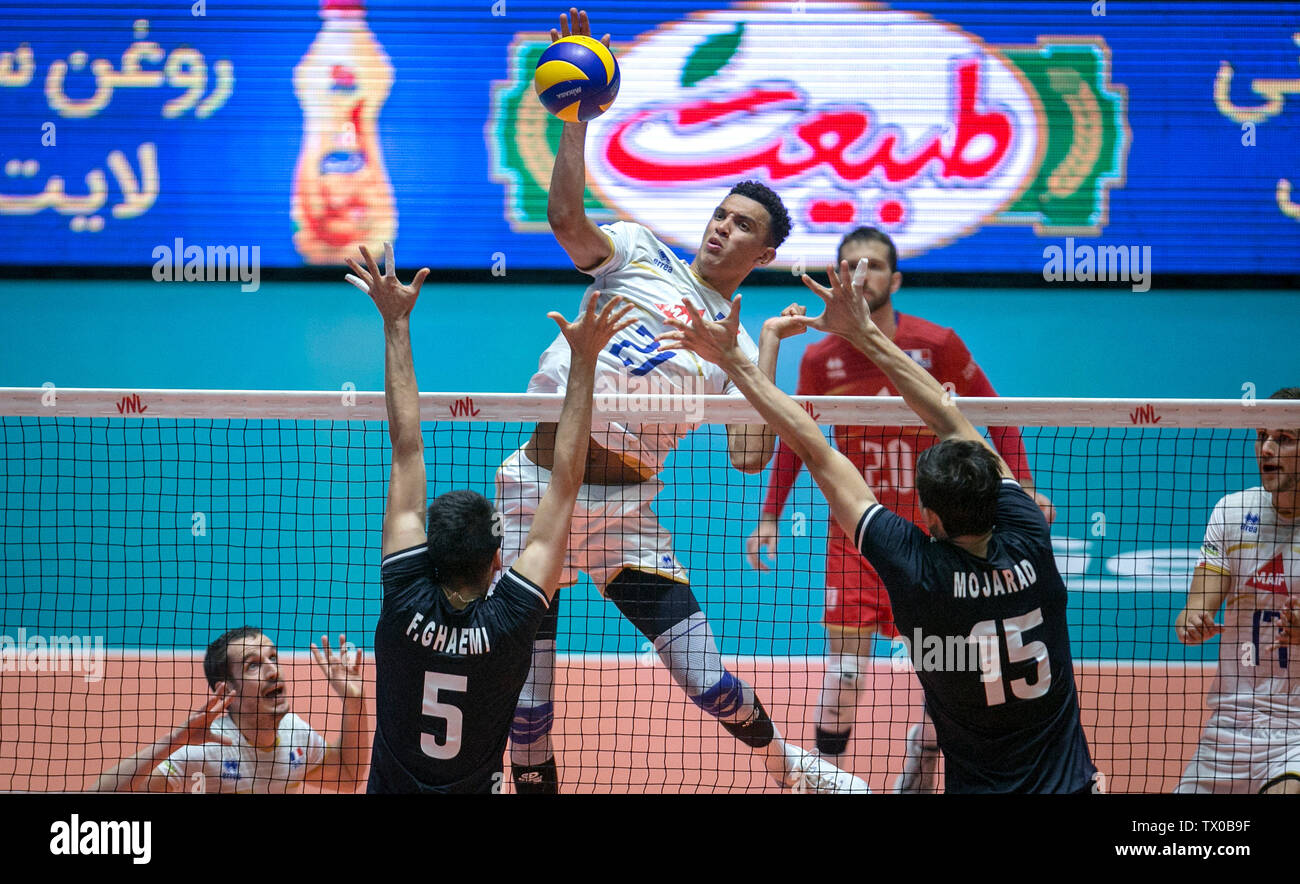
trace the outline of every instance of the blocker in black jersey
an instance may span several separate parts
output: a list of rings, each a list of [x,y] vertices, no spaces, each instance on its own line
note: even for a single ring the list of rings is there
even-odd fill
[[[857,547],[885,581],[899,632],[908,645],[946,761],[946,788],[949,793],[1073,793],[1088,790],[1095,774],[1080,721],[1066,618],[1067,592],[1053,558],[1048,525],[1037,505],[1014,480],[1004,479],[998,496],[996,520],[984,559],[948,542],[932,539],[912,523],[878,504],[869,505],[859,521],[855,537]]]
[[[532,641],[549,602],[541,589],[512,570],[506,571],[490,594],[457,611],[441,586],[433,581],[425,544],[390,554],[382,560],[383,604],[375,635],[377,721],[368,786],[369,793],[488,793],[501,791],[503,754],[515,706],[530,666]]]

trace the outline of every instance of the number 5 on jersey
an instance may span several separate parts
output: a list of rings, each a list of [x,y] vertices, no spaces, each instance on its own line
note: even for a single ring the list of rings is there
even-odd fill
[[[439,699],[439,692],[462,693],[467,692],[467,677],[429,671],[425,675],[422,711],[423,715],[446,720],[445,739],[440,743],[434,734],[422,731],[420,739],[421,750],[427,755],[438,760],[448,760],[456,757],[460,751],[463,726],[463,713],[459,708]]]

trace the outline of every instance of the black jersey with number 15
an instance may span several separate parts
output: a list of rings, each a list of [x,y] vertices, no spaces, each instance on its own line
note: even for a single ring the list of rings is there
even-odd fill
[[[1048,526],[1038,507],[1014,480],[1006,479],[999,492],[996,522],[984,559],[948,542],[933,540],[913,524],[875,503],[861,516],[855,536],[856,545],[880,575],[888,589],[897,627],[908,647],[945,757],[947,792],[1076,793],[1088,788],[1095,773],[1080,720],[1066,618],[1067,591],[1055,564]]]
[[[426,546],[422,545],[385,556],[381,568],[384,598],[375,636],[377,718],[368,788],[369,793],[488,793],[501,790],[503,756],[515,707],[530,666],[532,642],[548,602],[540,588],[509,569],[488,596],[458,611],[431,577]]]

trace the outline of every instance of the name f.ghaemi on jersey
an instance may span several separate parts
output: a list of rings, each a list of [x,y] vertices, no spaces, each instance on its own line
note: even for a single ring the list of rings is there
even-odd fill
[[[746,177],[761,180],[777,190],[791,210],[793,229],[776,262],[798,268],[833,253],[846,227],[872,224],[890,232],[903,259],[938,249],[991,224],[1033,225],[1036,235],[1097,234],[1108,221],[1108,189],[1123,182],[1129,140],[1124,87],[1109,83],[1109,50],[1101,36],[1040,37],[1033,46],[998,46],[926,14],[857,3],[770,3],[704,11],[660,25],[618,48],[623,83],[617,105],[588,124],[589,215],[636,220],[670,243],[693,249],[698,245],[699,219],[714,211],[721,190]],[[546,34],[520,33],[510,46],[510,79],[494,84],[492,115],[485,130],[495,179],[505,186],[507,219],[515,231],[546,232],[547,187],[562,123],[546,114],[533,95],[531,76],[538,56],[550,41]],[[846,70],[871,72],[866,76],[844,76]]]

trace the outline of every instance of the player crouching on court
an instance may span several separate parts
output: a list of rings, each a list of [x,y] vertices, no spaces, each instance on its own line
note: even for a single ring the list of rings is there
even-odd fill
[[[281,680],[276,646],[259,628],[245,626],[225,632],[208,647],[202,666],[212,694],[207,703],[172,733],[127,758],[100,776],[88,791],[282,793],[299,791],[306,782],[334,791],[354,791],[360,786],[366,762],[366,716],[360,650],[347,659],[345,635],[340,635],[338,655],[322,635],[322,650],[311,644],[312,656],[343,703],[341,736],[331,744],[291,710],[288,685]]]
[[[941,441],[923,453],[916,463],[916,484],[930,537],[909,521],[879,505],[860,471],[827,441],[811,417],[750,364],[736,344],[739,297],[723,322],[710,321],[687,303],[690,325],[673,320],[674,331],[661,337],[667,346],[688,349],[723,368],[760,414],[804,461],[829,503],[833,517],[884,580],[901,634],[935,635],[946,645],[965,643],[979,650],[978,664],[917,671],[946,765],[947,793],[1077,793],[1090,791],[1095,773],[1081,725],[1066,623],[1066,589],[1055,566],[1048,527],[1042,512],[934,378],[899,349],[871,320],[865,300],[852,294],[850,267],[842,261],[838,274],[831,270],[829,290],[804,275],[804,282],[826,303],[821,317],[801,317],[806,326],[842,336],[883,370],[908,404]]]

